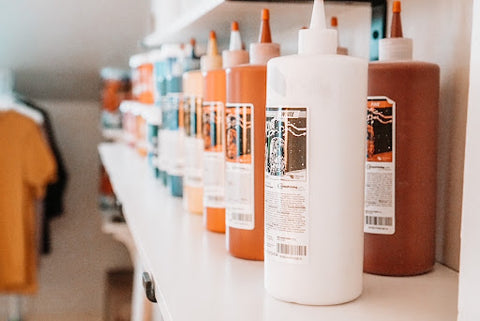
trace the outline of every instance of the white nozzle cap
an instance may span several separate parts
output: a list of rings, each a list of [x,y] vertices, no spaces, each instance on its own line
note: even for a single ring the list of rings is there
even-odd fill
[[[412,39],[406,38],[386,38],[380,40],[379,45],[379,61],[392,61],[413,60],[413,43]]]
[[[314,0],[311,21],[309,29],[303,29],[299,31],[299,42],[298,46],[299,50],[299,54],[336,54],[338,43],[337,37],[338,39],[337,31],[332,29],[326,29],[325,12],[323,0]]]
[[[237,50],[241,50],[242,48],[242,44],[241,35],[239,31],[231,31],[230,41],[229,46],[229,50],[232,51]]]

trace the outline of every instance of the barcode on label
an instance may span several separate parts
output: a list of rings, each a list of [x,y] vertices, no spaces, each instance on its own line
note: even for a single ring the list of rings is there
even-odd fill
[[[295,245],[277,243],[277,253],[282,254],[297,256],[306,256],[307,254],[307,246]]]
[[[367,216],[366,217],[366,223],[367,225],[384,226],[392,226],[393,224],[393,218],[389,217],[368,216]]]
[[[253,220],[253,215],[249,214],[235,213],[231,213],[230,216],[231,220],[235,221],[248,222],[252,222]]]

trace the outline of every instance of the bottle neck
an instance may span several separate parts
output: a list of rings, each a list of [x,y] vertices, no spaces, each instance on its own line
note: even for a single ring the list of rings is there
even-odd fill
[[[338,45],[338,36],[336,30],[328,29],[304,29],[299,31],[298,54],[329,54],[333,55],[336,54]]]

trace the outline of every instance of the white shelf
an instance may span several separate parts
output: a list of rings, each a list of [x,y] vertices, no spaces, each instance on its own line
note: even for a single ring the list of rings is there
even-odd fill
[[[158,304],[166,321],[206,320],[210,321],[237,320],[300,320],[331,321],[335,320],[356,321],[433,321],[453,321],[457,316],[458,274],[437,263],[434,272],[422,276],[403,278],[382,277],[364,274],[364,294],[355,301],[344,305],[325,307],[304,306],[282,302],[272,298],[263,289],[263,263],[241,260],[229,256],[225,249],[225,235],[210,233],[204,229],[201,216],[190,214],[182,209],[182,200],[170,197],[165,189],[152,176],[146,162],[131,149],[123,144],[100,144],[99,149],[102,161],[109,175],[116,194],[123,205],[124,213],[137,248],[146,267],[153,275],[156,284]]]
[[[281,43],[283,54],[296,52],[298,30],[309,25],[312,7],[312,2],[272,2],[217,0],[184,0],[182,1],[162,1],[154,11],[157,22],[156,31],[144,39],[144,44],[148,47],[156,47],[164,43],[179,42],[188,42],[191,37],[196,38],[197,42],[203,44],[207,42],[210,30],[215,30],[221,47],[226,48],[230,35],[230,23],[235,20],[239,22],[242,38],[246,44],[257,41],[260,24],[260,17],[262,8],[268,8],[270,12],[273,41]],[[371,9],[367,9],[365,16],[365,10],[356,11],[343,20],[341,27],[353,27],[360,28],[360,32],[355,32],[355,36],[360,35],[360,40],[367,44],[369,43]],[[329,2],[326,6],[327,16],[335,15],[340,16],[347,14],[354,9],[370,7],[370,3],[351,3],[347,6],[343,3],[335,3]],[[364,54],[368,58],[368,45]],[[168,12],[178,12],[175,14],[164,15]],[[360,23],[357,16],[361,17]]]

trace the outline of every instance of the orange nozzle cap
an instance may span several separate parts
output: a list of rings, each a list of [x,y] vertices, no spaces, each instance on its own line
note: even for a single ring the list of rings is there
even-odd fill
[[[207,56],[219,55],[218,54],[218,50],[216,38],[216,34],[214,31],[210,31],[210,39],[208,43],[207,52]]]
[[[239,31],[239,25],[237,21],[233,21],[231,25],[231,31]]]
[[[335,16],[334,15],[331,19],[331,27],[338,27],[338,18]]]
[[[401,19],[401,2],[399,1],[394,1],[393,6],[393,12],[391,28],[391,38],[403,38],[403,33]]]
[[[261,43],[271,43],[272,41],[270,26],[269,21],[269,10],[267,9],[263,9],[262,12],[262,20],[260,28],[260,32],[259,41]]]
[[[269,10],[265,8],[262,11],[262,20],[269,20],[270,17]]]
[[[393,13],[401,13],[401,1],[394,1],[393,6]]]
[[[191,38],[190,41],[190,45],[193,47],[197,46],[196,45],[196,39],[195,38]]]

